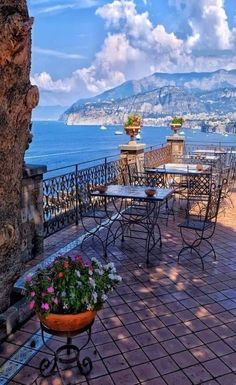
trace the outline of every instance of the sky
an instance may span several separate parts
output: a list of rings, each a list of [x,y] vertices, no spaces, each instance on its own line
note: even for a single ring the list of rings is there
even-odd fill
[[[32,57],[31,80],[33,84],[37,84],[40,90],[40,106],[69,106],[79,99],[96,95],[121,84],[127,80],[134,79],[139,79],[155,72],[197,72],[214,71],[222,68],[230,70],[236,68],[236,0],[28,0],[29,14],[34,17],[34,22],[32,34]]]

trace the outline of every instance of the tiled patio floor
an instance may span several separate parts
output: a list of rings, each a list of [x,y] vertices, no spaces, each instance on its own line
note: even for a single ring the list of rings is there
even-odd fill
[[[123,281],[115,292],[109,297],[109,301],[99,313],[93,328],[91,343],[83,354],[91,357],[94,367],[87,379],[79,374],[75,367],[63,371],[64,384],[117,385],[189,385],[193,384],[216,385],[236,385],[236,209],[229,208],[225,215],[220,215],[216,232],[213,242],[218,255],[217,262],[213,262],[211,257],[206,261],[204,273],[198,260],[181,258],[181,263],[177,265],[177,255],[181,245],[177,222],[170,221],[168,227],[162,224],[163,244],[162,252],[157,248],[153,251],[151,267],[145,268],[142,243],[126,241],[123,246],[119,245],[111,248],[110,259],[116,262]],[[34,317],[2,344],[0,351],[0,384],[11,384],[58,385],[62,384],[58,375],[46,379],[41,377],[39,371],[39,361],[48,354],[41,340],[38,321]],[[46,256],[78,238],[78,229],[72,227],[48,239],[46,243]],[[99,249],[88,240],[85,255],[99,256]],[[49,345],[54,348],[60,344],[60,338],[49,338]],[[82,254],[78,246],[70,252]],[[81,342],[82,336],[75,339]],[[236,193],[233,200],[236,202]]]

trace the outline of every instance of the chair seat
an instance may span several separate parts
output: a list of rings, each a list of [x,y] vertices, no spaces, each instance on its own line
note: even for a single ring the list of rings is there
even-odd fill
[[[205,230],[213,225],[213,223],[209,221],[203,221],[199,219],[191,217],[192,218],[185,219],[185,221],[178,225],[178,227],[185,228],[202,231],[203,230]]]

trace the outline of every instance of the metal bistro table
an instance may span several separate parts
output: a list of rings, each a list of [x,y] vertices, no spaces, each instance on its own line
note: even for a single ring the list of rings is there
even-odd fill
[[[185,198],[186,198],[186,192],[189,193],[189,190],[191,190],[191,195],[198,195],[196,196],[206,195],[206,193],[209,189],[210,183],[211,183],[212,169],[210,165],[202,164],[202,170],[198,170],[196,164],[180,163],[167,163],[154,168],[145,169],[146,172],[150,174],[165,174],[166,176],[165,185],[174,188],[175,193],[177,193]]]
[[[193,175],[201,175],[206,173],[210,173],[211,169],[210,165],[202,164],[203,170],[201,170],[201,171],[197,169],[196,164],[180,163],[168,163],[159,166],[156,168],[151,168],[145,169],[146,172],[151,173],[162,173],[166,174],[182,176]]]
[[[156,194],[152,197],[148,197],[144,191],[151,186],[133,186],[113,185],[109,185],[105,193],[100,193],[97,191],[90,192],[92,196],[98,196],[103,197],[105,201],[109,200],[113,206],[116,213],[115,219],[109,218],[112,226],[114,221],[117,221],[121,230],[120,235],[123,242],[127,236],[128,237],[145,241],[145,245],[146,263],[149,264],[149,254],[154,247],[159,242],[161,248],[162,245],[161,232],[158,223],[158,217],[161,204],[167,200],[175,190],[168,188],[156,188]]]

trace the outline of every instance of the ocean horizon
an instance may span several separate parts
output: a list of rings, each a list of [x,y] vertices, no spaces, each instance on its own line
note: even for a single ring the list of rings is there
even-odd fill
[[[32,126],[33,140],[25,155],[25,162],[28,164],[46,165],[49,170],[61,167],[65,167],[75,164],[79,164],[101,158],[101,162],[106,157],[119,156],[119,145],[128,143],[130,137],[124,133],[123,126],[115,125],[106,126],[106,129],[101,129],[101,125],[67,125],[62,122],[45,120],[43,121],[34,121]],[[190,142],[219,143],[228,143],[236,145],[236,134],[230,134],[227,137],[221,134],[211,133],[203,133],[199,130],[195,130],[183,127],[179,130],[185,137],[186,142]],[[147,147],[159,145],[166,143],[166,136],[171,135],[173,131],[168,127],[164,127],[144,126],[141,131],[141,138],[138,143],[144,143]],[[84,164],[82,168],[89,167],[89,164]],[[122,134],[116,135],[116,131],[122,132]]]

